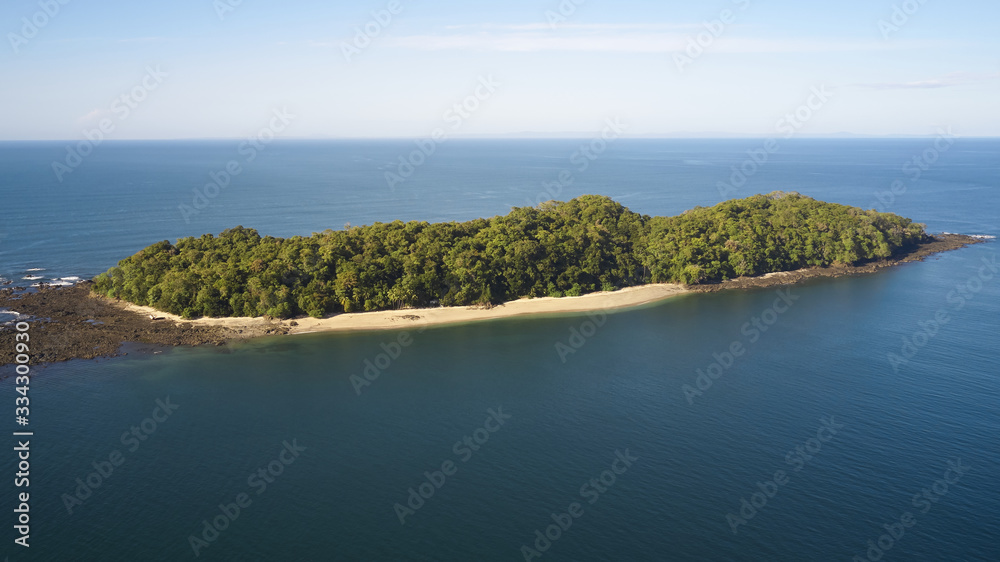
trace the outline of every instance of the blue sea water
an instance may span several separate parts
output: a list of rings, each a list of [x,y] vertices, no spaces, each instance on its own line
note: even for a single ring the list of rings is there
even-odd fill
[[[249,560],[853,560],[1000,561],[1000,315],[1000,274],[991,274],[998,247],[991,241],[866,276],[815,280],[785,288],[688,295],[606,316],[554,315],[405,331],[268,338],[217,348],[177,349],[108,360],[66,362],[37,369],[31,385],[31,550],[14,545],[15,456],[2,456],[8,557],[12,560],[190,560]],[[934,140],[787,140],[737,188],[724,187],[761,140],[619,140],[582,170],[576,140],[447,141],[403,182],[390,187],[385,178],[416,145],[405,141],[275,141],[248,161],[236,142],[105,142],[59,181],[51,163],[66,158],[65,143],[0,143],[0,276],[28,284],[27,276],[89,278],[153,242],[245,225],[279,237],[388,220],[462,220],[505,213],[512,207],[588,193],[608,194],[638,212],[657,216],[761,192],[795,191],[824,200],[894,212],[927,224],[929,230],[995,235],[1000,231],[1000,140],[958,139],[944,151],[933,152]],[[242,171],[197,210],[195,194],[233,160]],[[379,376],[357,393],[350,376],[379,370]],[[10,377],[0,394],[13,411],[15,390]],[[565,169],[573,182],[558,188],[550,187]],[[569,355],[556,346],[583,343]],[[160,403],[178,406],[167,417]]]

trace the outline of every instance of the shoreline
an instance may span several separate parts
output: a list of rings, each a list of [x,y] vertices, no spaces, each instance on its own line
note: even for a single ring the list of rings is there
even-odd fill
[[[870,273],[902,263],[922,260],[928,256],[985,241],[969,236],[945,233],[901,256],[854,266],[845,265],[810,268],[694,285],[665,283],[634,286],[610,292],[597,292],[575,297],[557,297],[523,298],[487,308],[471,306],[410,309],[336,314],[320,319],[309,317],[282,320],[259,317],[202,318],[189,320],[148,307],[111,299],[91,293],[89,280],[70,287],[44,288],[32,294],[16,294],[8,289],[0,290],[0,307],[22,312],[19,320],[31,323],[32,340],[41,344],[32,348],[33,364],[122,355],[123,344],[136,343],[156,346],[205,345],[223,345],[229,342],[271,335],[292,335],[314,333],[389,330],[458,324],[532,315],[576,314],[599,310],[621,310],[653,303],[685,294],[733,289],[747,289],[791,284],[818,277],[834,277]],[[0,367],[13,363],[14,330],[0,329]],[[0,320],[7,323],[13,316],[3,315]]]
[[[157,315],[165,320],[176,323],[187,323],[196,326],[242,329],[278,325],[286,329],[285,334],[292,335],[313,333],[394,330],[418,325],[422,327],[455,324],[541,314],[572,314],[598,310],[630,308],[693,292],[684,285],[664,283],[629,287],[609,292],[598,292],[572,297],[554,297],[524,298],[489,307],[467,306],[420,308],[335,314],[322,318],[307,317],[283,320],[245,317],[205,318],[185,320],[175,315],[161,312],[149,307],[103,299],[113,306],[118,306],[127,311],[148,315]]]

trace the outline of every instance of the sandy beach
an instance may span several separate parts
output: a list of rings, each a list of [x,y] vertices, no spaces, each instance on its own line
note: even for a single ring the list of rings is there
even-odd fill
[[[526,315],[572,313],[625,308],[651,303],[692,291],[679,284],[652,284],[643,286],[630,287],[610,292],[597,292],[575,297],[519,299],[489,308],[471,306],[426,308],[338,314],[319,319],[311,317],[280,321],[246,317],[185,319],[147,307],[122,302],[117,303],[126,310],[170,321],[198,326],[227,328],[231,330],[261,328],[280,324],[290,334],[343,331],[380,330],[470,322]]]

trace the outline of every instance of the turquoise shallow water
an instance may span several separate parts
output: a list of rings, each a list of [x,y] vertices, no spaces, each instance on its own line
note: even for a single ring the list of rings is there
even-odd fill
[[[69,362],[40,369],[32,384],[32,549],[4,548],[11,560],[194,560],[190,537],[241,499],[245,507],[197,553],[206,560],[525,560],[522,547],[545,549],[537,560],[847,560],[861,556],[907,511],[917,520],[897,538],[882,539],[884,560],[997,560],[1000,531],[1000,382],[997,361],[1000,276],[974,282],[998,254],[993,241],[864,277],[815,280],[789,288],[782,301],[775,289],[690,295],[592,320],[585,315],[524,318],[407,331],[409,345],[394,348],[401,332],[268,338],[220,348],[178,349],[111,360]],[[186,225],[173,204],[200,172],[232,150],[226,143],[106,146],[63,184],[44,182],[48,145],[4,145],[0,153],[9,203],[0,232],[0,275],[14,278],[30,267],[44,267],[51,276],[90,276],[151,241],[243,224],[281,235],[394,218],[462,219],[504,212],[569,163],[571,141],[455,143],[402,191],[389,192],[378,171],[405,143],[276,143],[270,160],[239,178],[242,191]],[[622,141],[567,193],[605,192],[650,215],[720,200],[714,186],[753,144],[740,141]],[[751,192],[790,189],[828,200],[866,206],[876,190],[887,189],[908,154],[920,153],[927,141],[801,141],[752,178]],[[997,142],[960,142],[894,203],[894,210],[940,230],[997,234]],[[69,514],[65,500],[117,450],[121,463]],[[349,377],[362,374],[368,361],[385,368],[357,395]],[[887,354],[902,354],[904,338],[921,344],[908,362],[894,368]],[[957,459],[969,469],[945,489],[936,483]],[[698,388],[699,370],[721,374],[689,402],[683,387]],[[555,345],[569,342],[574,329],[588,335],[562,362]],[[943,309],[949,321],[936,330],[927,322]],[[723,354],[738,341],[744,354],[730,360]],[[4,456],[0,470],[13,475],[13,456]],[[2,501],[12,506],[15,488],[8,482]],[[12,405],[15,391],[7,378],[2,393]],[[178,406],[166,418],[156,400]],[[315,199],[299,214],[306,193]],[[31,177],[39,190],[22,190]],[[745,523],[731,526],[742,509]]]

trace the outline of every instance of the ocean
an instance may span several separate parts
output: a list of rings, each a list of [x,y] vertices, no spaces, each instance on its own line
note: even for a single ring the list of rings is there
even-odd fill
[[[10,432],[30,430],[30,487],[15,488],[17,436],[0,464],[8,480],[3,493],[10,560],[482,560],[601,561],[1000,560],[1000,283],[994,239],[866,276],[820,279],[781,288],[690,294],[626,311],[541,316],[397,331],[265,338],[213,348],[183,348],[38,367],[31,381],[29,428],[7,421]],[[618,140],[597,151],[588,140],[448,140],[413,168],[413,141],[275,141],[251,152],[241,141],[107,142],[67,161],[68,142],[0,143],[0,276],[21,285],[92,277],[149,244],[243,225],[278,237],[394,220],[458,221],[507,213],[511,207],[591,193],[608,195],[641,214],[667,215],[757,193],[792,190],[818,199],[893,212],[926,224],[930,232],[1000,235],[1000,141],[989,139],[782,139],[778,151],[761,151],[762,139]],[[17,492],[30,491],[30,550],[15,545]],[[3,401],[15,409],[14,377],[3,380]],[[350,378],[368,370],[370,385],[358,386]]]

